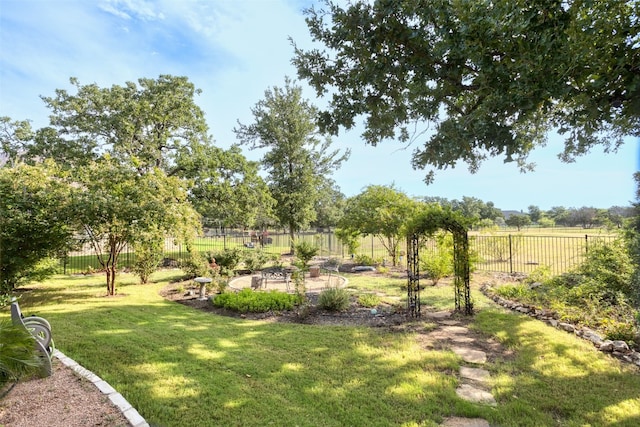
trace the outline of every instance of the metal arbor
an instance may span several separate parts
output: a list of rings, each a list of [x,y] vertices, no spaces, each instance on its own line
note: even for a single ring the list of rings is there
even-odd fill
[[[470,293],[470,280],[468,230],[467,220],[459,214],[448,209],[443,209],[439,206],[431,206],[413,220],[408,228],[407,239],[407,273],[408,277],[407,292],[407,307],[410,317],[419,317],[421,309],[420,304],[419,261],[420,237],[426,235],[432,235],[439,229],[453,233],[454,253],[454,270],[455,310],[468,315],[473,315],[473,305]]]
[[[407,296],[408,312],[411,317],[419,317],[421,308],[420,303],[419,269],[419,236],[416,234],[412,234],[407,240],[407,271],[408,277]]]

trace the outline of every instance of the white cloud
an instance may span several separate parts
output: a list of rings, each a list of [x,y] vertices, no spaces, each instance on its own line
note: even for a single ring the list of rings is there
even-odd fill
[[[164,14],[157,11],[157,7],[153,2],[141,0],[103,0],[98,6],[99,8],[120,18],[130,20],[135,18],[144,21],[164,20]]]

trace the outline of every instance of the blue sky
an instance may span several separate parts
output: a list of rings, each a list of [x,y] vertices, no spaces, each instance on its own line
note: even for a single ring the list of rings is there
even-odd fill
[[[311,43],[301,10],[309,2],[301,0],[166,0],[154,1],[132,0],[0,0],[0,116],[8,116],[15,120],[31,119],[35,128],[48,125],[48,112],[39,96],[53,96],[57,88],[70,90],[69,77],[77,77],[81,84],[96,83],[103,87],[134,81],[141,77],[156,78],[161,74],[185,75],[203,92],[195,101],[205,112],[210,131],[219,146],[227,147],[236,141],[232,130],[237,123],[252,124],[251,108],[264,97],[264,90],[274,86],[283,86],[285,76],[296,78],[296,71],[290,63],[293,51],[287,37],[292,37],[300,47],[310,47]],[[538,165],[534,172],[521,174],[513,164],[503,164],[499,158],[485,162],[478,173],[470,174],[464,165],[437,174],[435,183],[428,186],[423,183],[424,171],[413,171],[410,161],[413,148],[390,142],[374,147],[366,146],[356,129],[333,138],[335,147],[352,148],[351,158],[334,176],[343,193],[351,197],[370,184],[395,186],[412,196],[436,196],[454,199],[470,196],[492,202],[501,209],[526,210],[530,204],[546,209],[556,206],[570,207],[627,205],[633,200],[635,191],[632,175],[638,169],[639,141],[629,138],[617,154],[603,154],[599,148],[570,165],[560,162],[556,156],[562,149],[562,140],[551,134],[547,146],[534,152],[529,159]],[[306,97],[320,107],[324,104],[304,82],[297,82],[304,88]],[[244,150],[247,157],[257,160],[260,153]]]

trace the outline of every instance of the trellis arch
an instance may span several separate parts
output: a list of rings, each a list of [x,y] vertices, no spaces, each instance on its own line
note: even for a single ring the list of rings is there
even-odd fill
[[[421,236],[430,236],[439,230],[444,230],[452,233],[454,246],[454,274],[455,310],[460,311],[467,315],[473,314],[473,306],[470,294],[470,277],[468,231],[469,221],[461,215],[448,209],[444,209],[438,206],[431,206],[411,220],[407,230],[407,270],[408,276],[407,293],[408,299],[407,306],[409,314],[414,317],[420,316],[419,252]]]

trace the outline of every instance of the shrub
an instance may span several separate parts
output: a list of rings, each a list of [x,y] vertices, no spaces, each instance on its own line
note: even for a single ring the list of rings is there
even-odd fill
[[[185,272],[187,278],[192,279],[196,277],[206,276],[209,272],[209,263],[206,257],[202,254],[198,252],[188,248],[187,253],[188,253],[186,258],[180,260],[178,264],[181,269]]]
[[[242,313],[253,312],[259,313],[260,312],[292,310],[298,302],[298,296],[277,291],[263,292],[256,292],[250,289],[244,289],[237,293],[228,292],[217,296],[213,301],[213,306],[222,307]]]
[[[224,250],[215,253],[207,252],[207,257],[210,263],[215,259],[215,263],[220,267],[220,275],[230,276],[234,274],[234,271],[242,260],[243,255],[243,251],[239,248],[225,248]]]
[[[532,271],[525,280],[525,283],[529,284],[538,283],[544,283],[551,279],[552,276],[550,266],[540,266]]]
[[[322,308],[329,311],[344,311],[349,307],[350,303],[350,295],[345,289],[333,287],[322,291],[319,296],[318,305]]]
[[[362,306],[364,307],[371,308],[378,306],[380,303],[380,298],[378,295],[370,293],[366,293],[368,294],[363,294],[359,295],[358,299],[358,303]]]
[[[375,260],[371,257],[365,254],[359,254],[355,256],[354,260],[357,265],[367,266],[371,266],[375,265]]]
[[[132,267],[132,272],[140,278],[140,283],[144,284],[148,283],[149,278],[157,269],[163,258],[163,240],[154,239],[132,244],[135,254],[135,261]]]
[[[632,260],[621,240],[617,240],[608,244],[598,242],[590,245],[585,260],[579,268],[579,272],[601,284],[605,293],[612,293],[621,292],[630,297],[633,295],[632,283],[633,265]]]
[[[252,272],[262,269],[269,261],[274,261],[277,255],[267,253],[259,249],[251,251],[247,251],[244,256],[243,261],[246,268]]]
[[[420,258],[420,270],[425,272],[433,285],[436,285],[442,278],[453,275],[453,258],[450,253],[438,252]]]
[[[628,343],[633,343],[636,335],[636,331],[633,325],[629,323],[609,320],[606,320],[603,325],[603,329],[605,333],[605,339],[614,340],[619,340],[624,341]]]
[[[40,368],[42,362],[39,358],[34,345],[34,339],[30,333],[23,327],[14,325],[9,321],[5,320],[0,322],[0,388],[10,382],[16,382],[22,377],[26,377],[36,373]]]
[[[295,254],[297,259],[300,261],[302,268],[306,270],[309,262],[312,258],[318,254],[319,248],[308,242],[303,241],[294,245]]]
[[[501,286],[496,289],[496,293],[504,298],[517,301],[531,301],[534,297],[534,292],[529,289],[527,285],[518,283],[519,284],[506,284]]]
[[[580,285],[580,283],[584,281],[584,276],[578,273],[574,272],[568,272],[552,278],[549,281],[549,285],[556,287],[572,288],[576,286]]]

